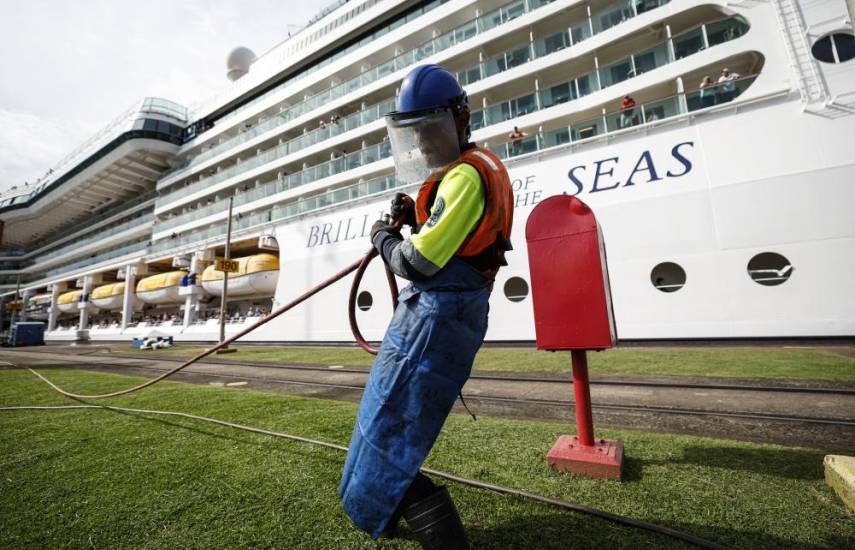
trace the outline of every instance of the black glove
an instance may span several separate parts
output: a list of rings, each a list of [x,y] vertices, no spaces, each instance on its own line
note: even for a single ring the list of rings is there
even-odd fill
[[[375,238],[382,233],[388,233],[395,234],[400,236],[400,230],[396,227],[390,223],[384,220],[377,220],[372,226],[371,230],[370,235],[371,242],[376,244]]]
[[[415,202],[410,196],[399,192],[395,196],[391,202],[391,216],[393,220],[396,220],[403,216],[403,223],[412,227],[415,227],[416,223],[415,208]]]

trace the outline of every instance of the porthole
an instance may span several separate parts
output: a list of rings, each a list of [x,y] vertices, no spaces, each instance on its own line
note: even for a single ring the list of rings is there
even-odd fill
[[[788,280],[793,271],[793,266],[787,258],[777,253],[771,252],[764,252],[754,256],[748,263],[747,268],[749,276],[757,283],[766,286],[774,286],[782,284]]]
[[[362,311],[368,311],[372,307],[373,303],[373,297],[369,291],[363,291],[358,294],[356,302],[357,302],[357,307]]]
[[[815,59],[827,63],[842,63],[855,58],[855,36],[850,33],[840,32],[825,36],[817,40],[811,47],[811,51]]]
[[[519,302],[523,300],[528,296],[529,290],[529,285],[522,277],[510,277],[505,283],[503,289],[507,299],[512,302]]]
[[[679,265],[672,262],[664,262],[655,266],[651,272],[650,278],[653,285],[656,289],[666,293],[674,292],[681,289],[686,284],[686,271]]]

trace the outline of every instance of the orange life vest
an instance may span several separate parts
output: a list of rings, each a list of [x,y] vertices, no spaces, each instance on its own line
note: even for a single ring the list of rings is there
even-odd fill
[[[467,150],[455,161],[435,171],[420,187],[415,204],[416,221],[419,225],[424,224],[430,216],[430,210],[433,205],[439,185],[445,175],[453,168],[462,163],[470,164],[478,171],[483,185],[485,201],[484,210],[478,223],[464,241],[455,254],[491,277],[497,272],[499,267],[508,264],[504,257],[505,252],[512,249],[510,238],[512,228],[514,200],[512,187],[506,168],[498,157],[487,149],[477,146]]]

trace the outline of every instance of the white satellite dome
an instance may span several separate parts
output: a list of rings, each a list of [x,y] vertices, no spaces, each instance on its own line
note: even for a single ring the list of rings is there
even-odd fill
[[[256,57],[253,51],[246,47],[241,46],[235,48],[228,54],[226,63],[227,67],[227,76],[230,81],[234,81],[245,75],[249,70],[251,64],[255,61]]]

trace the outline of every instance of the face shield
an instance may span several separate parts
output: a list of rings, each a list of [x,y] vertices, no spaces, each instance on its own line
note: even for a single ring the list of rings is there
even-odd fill
[[[450,108],[441,108],[422,111],[402,113],[396,112],[387,114],[385,118],[398,179],[405,184],[422,183],[435,170],[457,159],[460,155],[460,145],[454,117]]]

